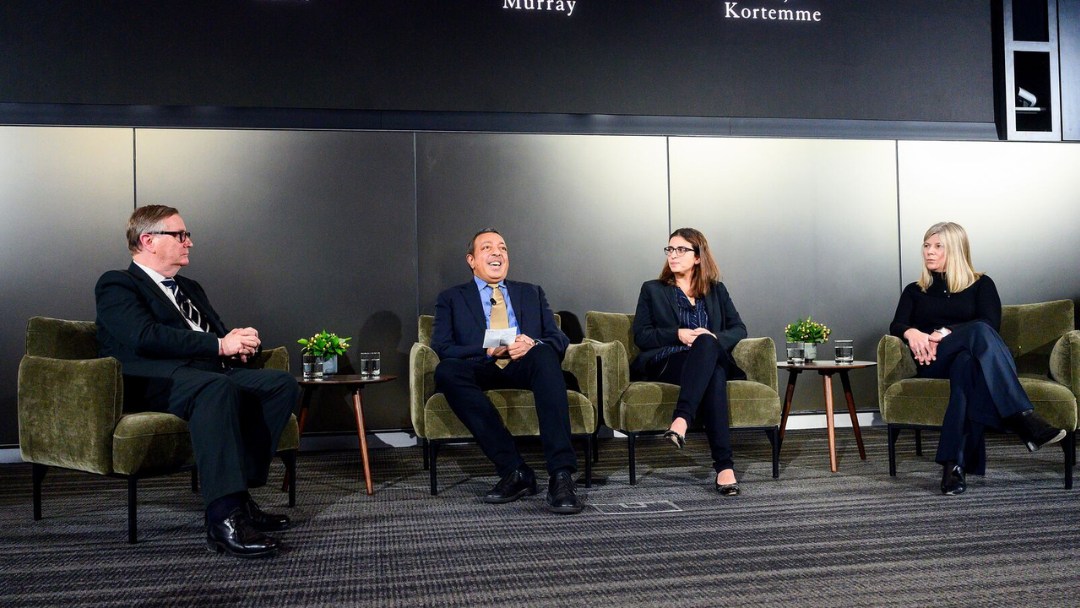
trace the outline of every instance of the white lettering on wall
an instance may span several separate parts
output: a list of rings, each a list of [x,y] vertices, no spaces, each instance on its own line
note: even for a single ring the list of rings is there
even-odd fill
[[[802,9],[782,9],[758,7],[741,7],[739,1],[726,1],[724,5],[724,19],[747,20],[765,20],[788,21],[817,22],[823,21],[821,11],[814,11]],[[789,1],[784,0],[785,4]]]
[[[565,14],[568,17],[572,16],[578,0],[503,0],[503,10],[541,11],[558,12]]]

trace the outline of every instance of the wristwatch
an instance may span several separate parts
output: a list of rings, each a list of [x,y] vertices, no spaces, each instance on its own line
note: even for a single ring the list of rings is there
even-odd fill
[[[949,329],[945,327],[940,328],[933,330],[938,333],[943,337],[945,337],[952,333],[953,332]]]

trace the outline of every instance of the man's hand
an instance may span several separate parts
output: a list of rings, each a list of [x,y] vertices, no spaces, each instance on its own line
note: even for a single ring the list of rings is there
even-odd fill
[[[508,347],[506,346],[495,347],[486,349],[486,352],[489,357],[497,359],[507,357]]]
[[[507,347],[509,356],[513,360],[519,359],[525,355],[536,344],[535,340],[528,336],[523,334],[518,334],[514,342]]]
[[[219,355],[227,357],[239,357],[241,361],[246,363],[248,356],[254,355],[257,351],[261,343],[257,330],[250,327],[233,329],[225,336],[219,340]]]

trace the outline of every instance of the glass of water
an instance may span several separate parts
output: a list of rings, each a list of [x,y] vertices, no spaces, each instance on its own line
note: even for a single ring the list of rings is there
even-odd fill
[[[324,376],[323,369],[323,362],[321,358],[313,354],[304,353],[302,356],[302,362],[303,378],[306,380],[322,380]]]
[[[360,355],[361,371],[361,375],[367,377],[379,377],[381,372],[381,356],[379,352],[362,352]]]
[[[786,342],[786,348],[787,360],[789,364],[802,365],[805,363],[804,350],[803,342]]]
[[[835,363],[839,364],[852,364],[854,360],[853,351],[853,340],[847,339],[842,340],[834,340]]]

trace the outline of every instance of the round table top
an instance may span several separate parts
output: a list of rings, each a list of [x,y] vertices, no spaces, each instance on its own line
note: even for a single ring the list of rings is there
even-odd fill
[[[365,376],[357,374],[334,374],[332,375],[326,375],[321,379],[307,379],[300,376],[296,377],[297,382],[302,385],[359,385],[381,383],[395,380],[398,376],[391,374],[382,374],[378,376]]]
[[[786,361],[777,361],[777,368],[792,370],[838,370],[861,369],[878,365],[875,361],[868,361],[856,360],[851,363],[837,363],[833,360],[829,359],[823,360],[816,360],[811,363],[806,363],[799,365],[793,364]]]

